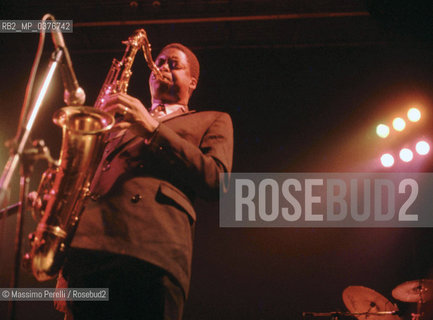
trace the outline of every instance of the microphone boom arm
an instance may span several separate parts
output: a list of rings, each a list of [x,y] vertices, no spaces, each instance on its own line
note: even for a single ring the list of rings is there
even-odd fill
[[[20,158],[24,151],[32,128],[45,96],[52,79],[54,73],[63,56],[63,50],[59,50],[54,51],[46,74],[41,88],[39,91],[38,96],[30,110],[31,110],[30,115],[27,119],[27,124],[26,122],[22,131],[21,129],[21,134],[18,138],[16,150],[11,150],[11,154],[5,166],[2,174],[0,178],[0,208],[4,205],[11,179],[18,165]]]

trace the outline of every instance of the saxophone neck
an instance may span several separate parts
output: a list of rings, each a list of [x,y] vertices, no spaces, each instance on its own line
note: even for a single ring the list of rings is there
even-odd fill
[[[125,41],[121,42],[126,45],[126,48],[123,56],[120,61],[114,59],[111,67],[94,106],[99,109],[103,106],[105,98],[111,94],[120,93],[127,93],[129,82],[132,75],[132,66],[136,55],[139,50],[143,48],[143,53],[146,61],[153,75],[160,81],[168,84],[172,83],[166,78],[165,78],[152,59],[151,50],[151,46],[147,37],[146,31],[143,29],[138,29]]]

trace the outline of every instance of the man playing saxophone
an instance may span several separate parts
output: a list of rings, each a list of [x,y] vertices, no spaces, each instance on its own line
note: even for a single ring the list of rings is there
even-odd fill
[[[155,61],[163,76],[163,80],[151,74],[149,81],[152,103],[149,110],[137,99],[125,93],[112,94],[105,99],[102,110],[121,117],[114,131],[109,134],[109,141],[91,187],[92,194],[85,204],[85,208],[59,278],[58,285],[74,288],[109,288],[110,302],[90,302],[72,301],[63,309],[68,319],[181,319],[185,301],[188,295],[192,254],[192,246],[196,217],[192,204],[195,198],[216,199],[219,193],[219,173],[230,172],[232,164],[233,134],[230,116],[219,111],[195,112],[189,108],[188,103],[191,95],[196,88],[199,77],[199,64],[195,55],[187,48],[180,44],[174,43],[163,48]],[[57,304],[59,308],[66,305]]]

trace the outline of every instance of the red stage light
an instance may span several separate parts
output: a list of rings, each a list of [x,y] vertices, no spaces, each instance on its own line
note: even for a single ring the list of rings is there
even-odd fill
[[[393,166],[395,161],[394,162],[394,158],[391,154],[387,153],[385,154],[383,154],[380,159],[383,166],[388,168]]]
[[[405,121],[402,118],[398,117],[394,119],[392,123],[393,127],[396,131],[400,131],[404,130],[404,129],[406,125]]]
[[[415,150],[416,148],[417,153],[421,155],[427,155],[425,154],[429,153],[430,147],[429,143],[428,143],[425,141],[419,141],[416,145]]]
[[[389,135],[390,131],[389,127],[388,126],[383,124],[379,124],[376,128],[376,132],[378,136],[382,138],[386,138]]]
[[[421,116],[421,112],[416,108],[413,108],[409,109],[407,114],[408,118],[411,122],[416,122],[420,120]]]
[[[405,162],[410,162],[413,158],[413,153],[410,149],[406,148],[402,148],[399,154],[401,160]]]

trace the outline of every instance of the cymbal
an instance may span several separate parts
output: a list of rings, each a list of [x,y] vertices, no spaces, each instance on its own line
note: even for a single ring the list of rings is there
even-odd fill
[[[388,299],[372,289],[361,286],[348,286],[343,292],[343,301],[349,311],[355,315],[357,319],[362,320],[399,320],[399,315],[377,314],[386,311],[398,311],[398,307],[390,302]],[[361,314],[363,313],[369,313],[367,314]]]
[[[392,292],[392,296],[396,299],[405,302],[419,302],[424,303],[433,300],[433,280],[427,279],[420,279],[418,280],[408,281],[401,284],[394,288]]]

